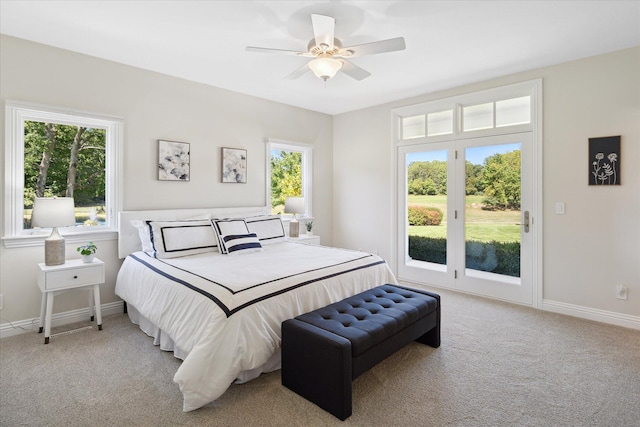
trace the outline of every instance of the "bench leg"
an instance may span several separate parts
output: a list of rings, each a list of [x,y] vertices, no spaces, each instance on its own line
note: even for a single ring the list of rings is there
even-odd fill
[[[283,385],[340,419],[344,420],[352,414],[352,366],[351,343],[346,339],[328,332],[309,324],[291,318],[282,323],[282,367],[281,372]]]
[[[436,348],[440,347],[440,326],[439,321],[433,328],[418,338],[417,337],[416,341],[430,346]]]

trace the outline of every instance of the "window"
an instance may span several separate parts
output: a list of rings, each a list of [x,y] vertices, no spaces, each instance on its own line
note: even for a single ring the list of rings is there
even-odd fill
[[[435,136],[453,134],[453,109],[437,112],[427,114],[428,133],[426,134],[429,136]]]
[[[425,136],[425,114],[415,116],[402,118],[402,139],[406,139],[421,138]]]
[[[462,107],[463,115],[463,131],[467,132],[476,130],[489,129],[493,128],[493,103],[485,103],[476,105]]]
[[[512,126],[531,124],[531,95],[516,97],[499,101],[462,107],[463,125],[463,132]]]
[[[123,124],[121,120],[102,116],[16,102],[6,102],[6,113],[5,157],[7,176],[7,190],[5,196],[5,218],[4,241],[6,246],[38,245],[48,233],[31,227],[31,210],[34,197],[74,197],[76,225],[62,229],[67,236],[78,236],[78,241],[82,240],[85,233],[114,232],[116,228],[119,199],[120,156],[123,134]],[[92,239],[101,240],[99,235],[92,235]]]
[[[267,145],[267,201],[273,214],[284,214],[284,204],[287,197],[304,197],[305,212],[304,216],[311,217],[312,213],[311,205],[312,197],[312,146],[269,139]]]
[[[495,90],[479,92],[472,95],[455,97],[394,109],[397,120],[395,129],[398,145],[412,145],[428,142],[440,142],[455,138],[471,138],[494,134],[501,134],[525,131],[532,129],[532,112],[537,107],[533,101],[533,96],[525,84],[516,84]]]

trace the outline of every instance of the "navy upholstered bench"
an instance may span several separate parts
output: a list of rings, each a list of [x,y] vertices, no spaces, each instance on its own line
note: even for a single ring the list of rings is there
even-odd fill
[[[414,340],[437,348],[440,344],[440,296],[426,291],[386,284],[347,298],[341,301],[282,322],[282,384],[343,421],[352,414],[352,380],[404,346]]]

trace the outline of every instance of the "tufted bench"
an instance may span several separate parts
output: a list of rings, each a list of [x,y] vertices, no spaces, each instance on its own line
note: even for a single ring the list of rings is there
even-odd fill
[[[350,416],[352,412],[352,380],[413,340],[438,348],[440,344],[440,296],[426,291],[386,284],[347,298],[341,301],[282,322],[282,384],[342,420]]]

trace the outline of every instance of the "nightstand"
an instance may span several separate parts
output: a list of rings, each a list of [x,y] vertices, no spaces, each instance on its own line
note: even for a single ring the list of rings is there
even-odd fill
[[[43,263],[38,263],[38,285],[42,293],[39,333],[43,332],[43,323],[44,325],[45,339],[44,343],[48,345],[50,337],[51,322],[54,297],[67,291],[85,288],[90,290],[89,308],[91,321],[94,321],[94,303],[95,305],[95,314],[97,321],[98,329],[102,330],[102,326],[99,285],[105,281],[105,266],[103,261],[95,257],[93,263],[83,263],[81,259],[67,260],[63,265],[48,266]]]
[[[298,238],[293,238],[289,237],[289,241],[302,243],[314,245],[319,245],[321,244],[320,240],[320,236],[316,235],[314,235],[300,234]]]

